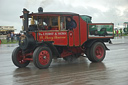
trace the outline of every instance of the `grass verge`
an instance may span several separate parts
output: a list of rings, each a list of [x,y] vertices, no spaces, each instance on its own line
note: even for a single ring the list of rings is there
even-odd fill
[[[14,44],[19,42],[15,40],[14,39],[12,43],[11,41],[11,39],[8,43],[6,39],[2,39],[1,42],[1,44]]]

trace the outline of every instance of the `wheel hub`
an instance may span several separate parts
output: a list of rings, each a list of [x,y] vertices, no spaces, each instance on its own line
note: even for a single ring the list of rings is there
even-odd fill
[[[103,56],[104,52],[102,47],[101,46],[97,46],[95,52],[96,57],[99,59],[101,59]]]
[[[46,56],[43,56],[43,59],[46,59]]]
[[[25,60],[23,58],[22,51],[19,51],[17,55],[17,60],[18,60],[20,64],[24,64],[25,62]]]
[[[47,65],[50,59],[50,55],[48,51],[44,50],[40,52],[39,55],[39,60],[40,64],[45,65]]]

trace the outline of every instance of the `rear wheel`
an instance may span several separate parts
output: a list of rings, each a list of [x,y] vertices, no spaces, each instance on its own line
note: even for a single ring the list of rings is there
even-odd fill
[[[24,60],[22,53],[22,49],[21,51],[20,47],[16,47],[18,48],[15,48],[12,54],[12,60],[14,64],[15,65],[20,68],[26,67],[30,62],[31,61],[28,61]]]
[[[94,43],[91,47],[91,48],[88,49],[87,52],[87,56],[90,61],[95,62],[100,62],[105,58],[106,52],[105,45],[104,47],[103,43],[99,42]]]
[[[41,69],[44,69],[49,67],[51,63],[52,59],[52,54],[51,50],[47,47],[37,47],[34,52],[33,55],[33,61],[35,66]]]

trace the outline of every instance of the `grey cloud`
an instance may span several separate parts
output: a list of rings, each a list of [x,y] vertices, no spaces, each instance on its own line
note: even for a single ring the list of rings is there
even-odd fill
[[[29,11],[33,12],[37,12],[38,7],[40,6],[44,7],[44,11],[51,11],[69,12],[73,12],[81,14],[83,14],[92,16],[92,18],[94,23],[99,22],[103,23],[107,22],[111,22],[115,23],[116,26],[118,23],[122,24],[123,22],[128,21],[128,5],[127,7],[128,0],[95,0],[62,0],[3,0],[1,1],[0,2],[0,25],[13,25],[17,28],[21,28],[22,23],[19,17],[21,14],[22,16],[22,10],[25,6]],[[87,4],[91,3],[101,5],[106,8],[108,8],[109,9],[103,12],[102,10],[101,10],[93,6]],[[125,12],[124,10],[123,15],[120,15],[120,10],[118,8],[120,7],[125,8]],[[83,3],[85,5],[80,5]]]

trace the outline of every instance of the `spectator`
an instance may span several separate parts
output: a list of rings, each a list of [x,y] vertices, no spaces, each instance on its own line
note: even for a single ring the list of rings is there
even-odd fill
[[[120,33],[121,33],[119,28],[118,34],[120,38]]]
[[[120,29],[120,33],[122,37],[122,29]]]
[[[21,34],[19,34],[21,33],[17,34],[17,41],[19,41]]]
[[[118,28],[116,32],[116,33],[118,37]]]
[[[13,42],[14,36],[13,32],[11,32],[11,42]]]
[[[7,44],[9,42],[10,36],[10,32],[9,34],[8,32],[7,36],[6,40],[7,38]]]

